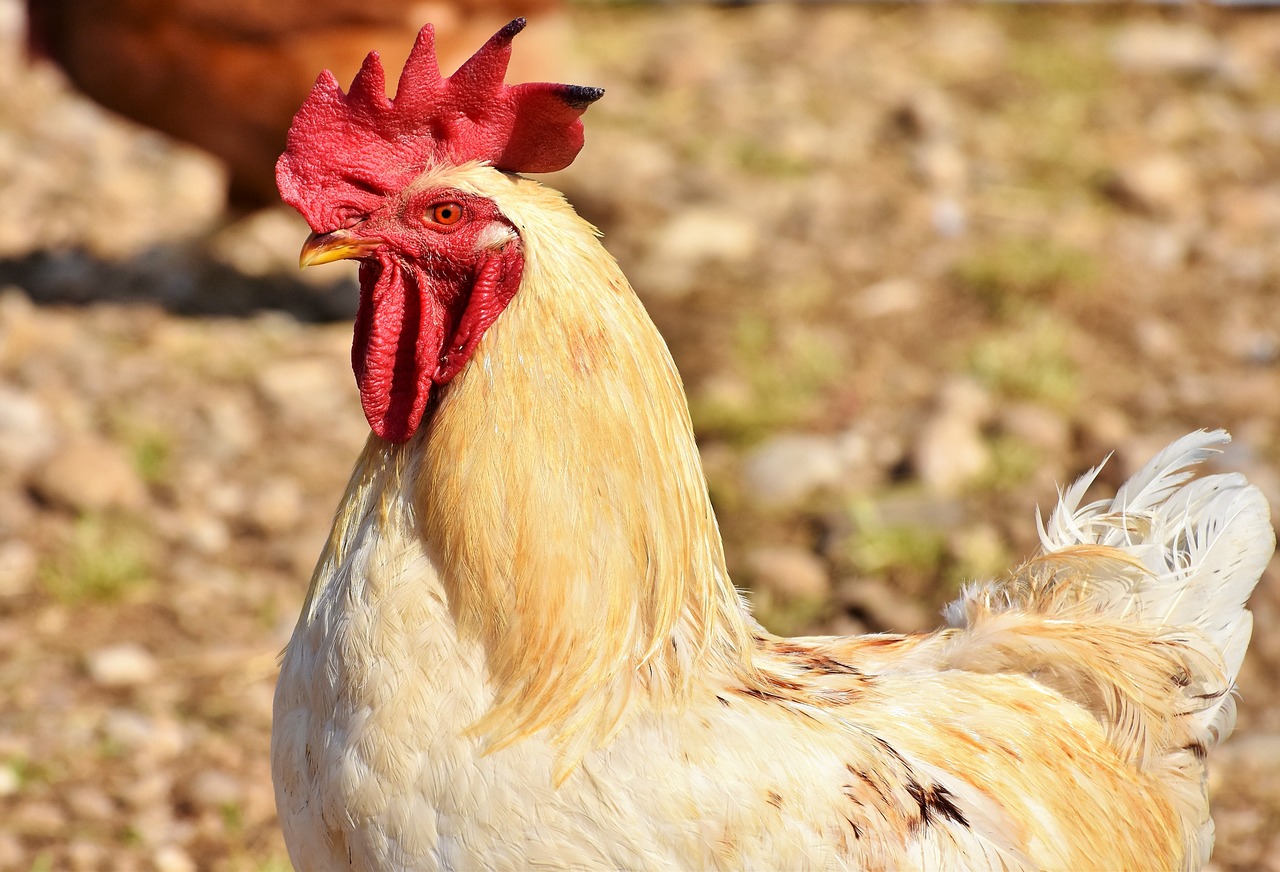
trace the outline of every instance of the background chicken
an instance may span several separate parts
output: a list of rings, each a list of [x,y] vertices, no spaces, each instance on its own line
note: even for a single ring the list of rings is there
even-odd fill
[[[932,627],[960,581],[999,572],[1037,547],[1030,510],[1115,448],[1099,489],[1108,494],[1171,438],[1212,422],[1236,437],[1214,465],[1274,489],[1280,370],[1275,366],[1276,164],[1273,129],[1278,18],[1190,9],[900,8],[765,4],[743,8],[571,9],[579,73],[558,63],[539,74],[608,88],[589,113],[589,147],[554,181],[597,226],[667,338],[686,384],[731,569],[768,627],[783,633],[895,631]],[[287,869],[271,788],[267,743],[276,666],[366,427],[349,370],[351,328],[255,311],[233,272],[210,284],[154,245],[201,228],[220,198],[197,157],[71,96],[47,67],[21,61],[22,21],[0,0],[0,168],[13,221],[0,222],[0,249],[9,257],[35,252],[91,305],[41,305],[40,287],[4,269],[0,343],[0,866],[19,868]],[[1275,869],[1280,654],[1274,568],[1250,602],[1258,624],[1242,674],[1239,725],[1210,768],[1218,835],[1214,869]],[[80,243],[188,290],[219,317],[181,318],[152,284],[136,285],[149,304],[116,305],[101,265],[60,253]],[[261,235],[228,236],[226,250],[245,260],[276,238],[290,279],[340,270],[339,265],[296,271],[300,227],[263,215]]]
[[[1162,451],[1110,500],[1082,504],[1096,471],[1067,490],[1042,532],[1043,553],[1008,577],[969,589],[946,611],[951,628],[931,635],[779,638],[760,628],[730,582],[679,378],[665,345],[597,234],[557,193],[513,173],[563,170],[583,145],[581,114],[603,92],[578,85],[502,84],[520,18],[502,29],[448,79],[440,78],[431,25],[422,30],[389,101],[382,64],[371,54],[346,92],[326,73],[296,115],[276,173],[282,195],[312,226],[302,264],[359,260],[361,297],[351,361],[371,434],[340,508],[282,663],[274,710],[272,761],[278,812],[297,869],[576,868],[1201,869],[1213,848],[1205,759],[1235,727],[1234,685],[1252,630],[1245,604],[1275,548],[1266,498],[1237,474],[1186,481],[1226,437],[1220,432],[1190,434]]]
[[[207,150],[229,164],[233,196],[242,203],[258,206],[277,203],[273,171],[292,114],[313,83],[315,70],[328,66],[346,79],[353,75],[371,43],[393,52],[406,52],[420,25],[423,4],[406,0],[355,2],[351,0],[238,0],[234,3],[203,0],[97,2],[93,0],[28,0],[32,47],[57,62],[76,86],[106,107]],[[441,17],[443,60],[456,67],[474,45],[514,15],[535,12],[550,23],[522,63],[530,75],[563,51],[563,21],[555,11],[559,0],[452,0],[431,6]]]

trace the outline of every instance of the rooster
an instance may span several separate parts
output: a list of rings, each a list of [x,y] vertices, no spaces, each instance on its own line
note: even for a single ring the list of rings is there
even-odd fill
[[[275,702],[272,759],[278,809],[292,860],[300,870],[605,868],[668,869],[1194,869],[1206,861],[1214,839],[1205,786],[1205,757],[1234,727],[1233,684],[1252,630],[1245,602],[1275,547],[1268,509],[1258,491],[1234,473],[1192,479],[1191,468],[1228,440],[1222,431],[1191,433],[1159,454],[1109,501],[1083,503],[1096,470],[1065,491],[1041,532],[1042,552],[1004,578],[968,587],[946,613],[948,627],[930,635],[778,638],[757,625],[729,578],[678,374],[661,337],[596,232],[557,193],[518,174],[568,166],[584,142],[580,116],[601,90],[555,84],[503,84],[518,19],[499,32],[448,79],[439,75],[430,25],[421,31],[390,100],[377,54],[370,54],[346,94],[326,72],[298,112],[276,172],[281,193],[315,230],[303,246],[302,265],[356,258],[362,287],[352,361],[371,435],[356,466],[283,661]]]

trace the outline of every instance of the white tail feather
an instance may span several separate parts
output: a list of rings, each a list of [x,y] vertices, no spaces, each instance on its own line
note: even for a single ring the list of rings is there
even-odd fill
[[[1043,552],[1008,579],[970,587],[946,611],[951,624],[969,630],[958,638],[951,659],[960,668],[994,671],[1025,670],[1090,708],[1105,725],[1114,742],[1140,764],[1185,769],[1187,748],[1210,749],[1231,732],[1235,718],[1234,685],[1251,633],[1252,619],[1244,604],[1274,551],[1274,537],[1265,498],[1239,474],[1219,474],[1193,480],[1191,468],[1220,450],[1230,437],[1221,431],[1197,431],[1174,442],[1122,486],[1114,499],[1081,504],[1102,466],[1092,469],[1059,495],[1058,504],[1047,523],[1037,517]]]
[[[1098,605],[1156,627],[1194,628],[1204,634],[1224,658],[1227,674],[1233,682],[1248,643],[1250,619],[1244,605],[1272,553],[1274,543],[1268,507],[1261,493],[1238,474],[1217,474],[1192,481],[1190,468],[1218,452],[1231,439],[1224,430],[1191,432],[1163,450],[1120,488],[1113,501],[1101,500],[1080,508],[1079,501],[1102,467],[1094,467],[1063,495],[1041,539],[1046,554],[1076,545],[1093,544],[1119,548],[1142,562],[1149,573],[1114,603]]]

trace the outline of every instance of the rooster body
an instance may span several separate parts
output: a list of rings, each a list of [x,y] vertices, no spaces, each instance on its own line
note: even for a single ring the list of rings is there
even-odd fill
[[[596,233],[554,191],[476,160],[429,167],[391,197],[386,219],[362,205],[314,220],[309,251],[372,260],[424,202],[442,225],[454,206],[485,223],[464,246],[479,279],[444,325],[443,354],[421,352],[436,323],[387,293],[388,269],[449,302],[462,254],[419,273],[403,252],[362,275],[370,315],[357,322],[356,373],[374,431],[355,469],[281,668],[272,744],[277,806],[297,869],[633,868],[638,869],[1196,869],[1213,844],[1203,777],[1206,752],[1232,728],[1232,690],[1251,625],[1243,604],[1273,549],[1266,503],[1237,475],[1187,481],[1186,470],[1226,436],[1192,433],[1160,455],[1110,504],[1079,505],[1086,482],[1067,492],[1042,533],[1044,553],[1001,581],[971,588],[948,612],[951,626],[932,635],[777,639],[756,624],[729,580],[679,377],[662,340]],[[477,301],[501,301],[477,342],[466,329]],[[380,376],[382,346],[398,347],[392,377]],[[366,324],[389,311],[403,320],[388,334]]]

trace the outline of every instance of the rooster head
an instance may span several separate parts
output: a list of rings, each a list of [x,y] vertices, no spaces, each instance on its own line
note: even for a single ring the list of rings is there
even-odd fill
[[[374,433],[392,442],[405,442],[418,428],[434,389],[452,379],[469,359],[479,339],[517,292],[525,260],[519,233],[493,201],[448,183],[448,169],[483,163],[504,172],[549,172],[566,167],[583,145],[582,112],[603,94],[602,89],[547,83],[503,84],[513,38],[526,24],[518,18],[498,32],[451,76],[440,77],[431,24],[422,28],[399,79],[394,100],[386,97],[384,72],[377,54],[370,53],[346,94],[329,71],[322,74],[295,117],[275,173],[283,200],[301,212],[313,231],[302,250],[302,266],[342,259],[360,260],[360,297],[352,356],[363,409]]]

